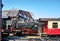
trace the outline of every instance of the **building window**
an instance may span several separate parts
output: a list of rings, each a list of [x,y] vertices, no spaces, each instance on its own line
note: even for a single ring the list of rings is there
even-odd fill
[[[19,16],[23,16],[20,12],[19,15]]]
[[[26,15],[24,15],[24,18],[26,18]]]
[[[53,28],[57,28],[58,27],[58,23],[53,23]]]

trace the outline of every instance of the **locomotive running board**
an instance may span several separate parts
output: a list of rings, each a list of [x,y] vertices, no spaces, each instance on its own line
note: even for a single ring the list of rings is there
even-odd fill
[[[41,36],[27,36],[25,37],[29,39],[32,38],[39,38],[40,40]]]

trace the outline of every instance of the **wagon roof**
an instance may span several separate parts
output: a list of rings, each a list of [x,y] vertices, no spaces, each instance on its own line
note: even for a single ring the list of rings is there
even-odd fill
[[[39,18],[39,21],[60,21],[60,18]]]

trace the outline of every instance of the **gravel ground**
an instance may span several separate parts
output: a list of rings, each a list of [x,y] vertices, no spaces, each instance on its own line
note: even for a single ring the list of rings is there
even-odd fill
[[[22,39],[27,37],[25,37],[13,36],[15,37],[11,36],[13,37],[4,38],[5,40],[3,41],[7,40],[5,41],[60,41],[60,38],[54,38],[47,40],[43,38],[44,39]]]

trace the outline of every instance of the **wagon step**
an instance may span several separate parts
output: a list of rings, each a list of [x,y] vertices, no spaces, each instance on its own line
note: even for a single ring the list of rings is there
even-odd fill
[[[44,37],[49,36],[45,33],[42,33],[41,36]]]

